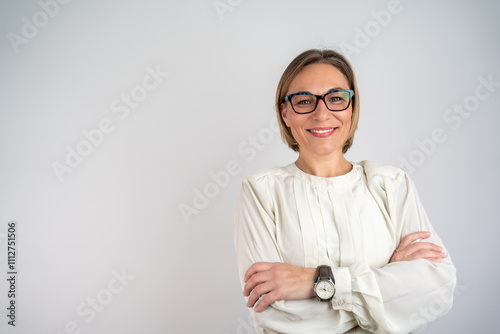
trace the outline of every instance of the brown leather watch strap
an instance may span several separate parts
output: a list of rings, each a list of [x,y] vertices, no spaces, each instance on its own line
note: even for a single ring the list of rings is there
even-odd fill
[[[333,278],[333,273],[330,266],[326,265],[321,265],[317,267],[317,280],[321,280],[323,279],[325,280],[331,278],[333,282],[334,283],[335,283],[334,276]]]

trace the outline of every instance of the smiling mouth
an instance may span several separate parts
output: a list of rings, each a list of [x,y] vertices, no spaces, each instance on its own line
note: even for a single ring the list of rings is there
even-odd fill
[[[322,134],[329,133],[335,130],[337,128],[331,128],[327,129],[308,129],[307,131],[314,133]]]

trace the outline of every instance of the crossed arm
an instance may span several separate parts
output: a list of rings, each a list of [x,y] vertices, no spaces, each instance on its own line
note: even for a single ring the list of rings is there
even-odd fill
[[[273,302],[281,300],[297,300],[313,298],[313,287],[316,268],[305,268],[278,262],[273,263],[269,262],[256,262],[246,272],[244,278],[245,287],[244,285],[243,295],[248,298],[247,307],[254,307],[261,296],[263,296],[255,308],[255,312],[261,312]],[[403,238],[391,258],[389,263],[395,262],[408,261],[419,259],[425,259],[431,262],[439,263],[445,256],[440,246],[429,242],[414,242],[420,239],[426,239],[430,237],[430,232],[419,231],[409,234]]]

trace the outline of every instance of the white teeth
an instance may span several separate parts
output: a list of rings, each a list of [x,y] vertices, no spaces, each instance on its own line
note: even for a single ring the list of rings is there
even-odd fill
[[[319,133],[321,134],[333,131],[335,129],[331,128],[333,129],[325,130],[309,130],[310,132]]]

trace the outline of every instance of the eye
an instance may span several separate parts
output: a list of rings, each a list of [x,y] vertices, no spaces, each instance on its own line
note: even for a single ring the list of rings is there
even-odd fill
[[[342,99],[338,96],[329,96],[328,98],[328,102],[332,102],[332,103],[341,101]]]
[[[315,103],[315,97],[311,95],[307,94],[300,94],[292,97],[292,104],[295,106],[300,106],[298,107],[304,106],[308,106]]]
[[[312,103],[310,99],[304,98],[302,98],[297,101],[296,102],[297,105],[307,105],[311,103]]]
[[[331,92],[326,96],[327,102],[328,103],[336,104],[341,103],[345,103],[343,102],[349,101],[349,93],[347,92]]]

